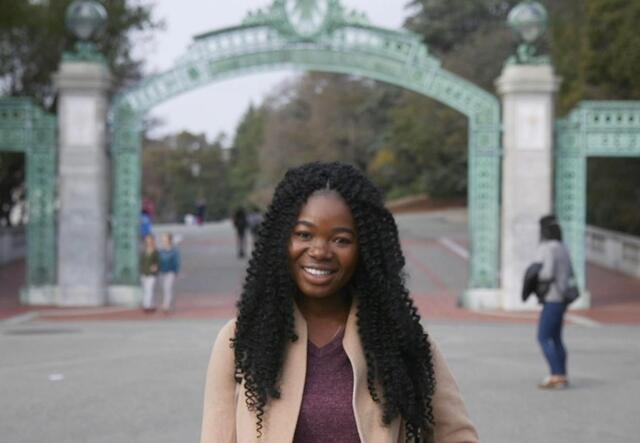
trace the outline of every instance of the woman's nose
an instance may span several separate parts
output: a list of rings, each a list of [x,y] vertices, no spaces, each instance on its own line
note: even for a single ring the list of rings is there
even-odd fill
[[[309,250],[309,255],[314,258],[319,259],[325,259],[331,256],[331,251],[329,247],[329,243],[327,241],[320,239],[315,239],[312,244]]]

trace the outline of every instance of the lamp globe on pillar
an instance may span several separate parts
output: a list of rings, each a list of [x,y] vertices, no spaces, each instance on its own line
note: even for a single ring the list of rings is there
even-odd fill
[[[102,60],[102,56],[98,52],[96,47],[90,40],[98,36],[104,29],[107,22],[107,12],[103,5],[97,0],[74,0],[68,7],[66,12],[65,21],[67,29],[75,35],[79,40],[76,44],[76,53],[72,55],[72,58],[87,60]]]
[[[532,64],[547,63],[548,57],[535,57],[535,50],[534,43],[546,32],[548,21],[548,15],[544,6],[538,2],[529,0],[517,4],[510,12],[507,19],[509,26],[522,42],[518,48],[515,62],[521,64]]]

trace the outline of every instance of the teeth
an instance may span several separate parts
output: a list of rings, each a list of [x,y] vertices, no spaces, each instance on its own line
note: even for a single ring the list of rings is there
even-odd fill
[[[307,272],[315,276],[327,276],[332,274],[334,272],[327,270],[322,270],[314,268],[304,268],[306,272]]]

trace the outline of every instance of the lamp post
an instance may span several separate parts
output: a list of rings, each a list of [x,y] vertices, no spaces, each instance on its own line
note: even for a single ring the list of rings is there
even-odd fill
[[[103,5],[97,0],[75,0],[68,6],[65,17],[65,23],[67,28],[78,40],[75,46],[75,52],[71,53],[65,53],[64,60],[89,61],[104,61],[104,57],[99,52],[95,44],[91,40],[96,38],[104,29],[107,22],[107,12]]]
[[[536,1],[531,0],[527,0],[515,6],[510,12],[508,16],[507,21],[512,30],[522,42],[518,47],[516,55],[507,61],[511,64],[545,64],[550,62],[547,56],[536,56],[536,52],[534,44],[546,31],[548,22],[548,15],[546,10],[543,5]]]

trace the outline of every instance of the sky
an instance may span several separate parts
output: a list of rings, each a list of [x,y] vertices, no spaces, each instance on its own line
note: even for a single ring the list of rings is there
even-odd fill
[[[281,82],[295,75],[294,71],[283,70],[250,75],[221,81],[179,96],[154,108],[151,113],[152,117],[158,118],[164,123],[150,135],[159,136],[186,130],[196,133],[205,133],[211,141],[221,133],[227,133],[226,145],[230,144],[236,127],[250,103],[258,104]],[[164,30],[155,32],[150,41],[140,41],[136,47],[136,54],[145,60],[145,70],[147,74],[161,72],[170,68],[176,59],[185,52],[193,36],[205,32],[239,24],[248,12],[271,4],[273,0],[147,0],[142,3],[154,4],[154,17],[165,22]],[[389,28],[400,28],[406,14],[405,6],[408,0],[342,0],[342,4],[349,9],[356,9],[367,14],[372,24]]]

